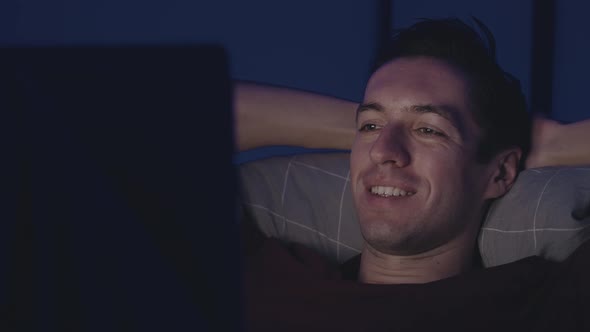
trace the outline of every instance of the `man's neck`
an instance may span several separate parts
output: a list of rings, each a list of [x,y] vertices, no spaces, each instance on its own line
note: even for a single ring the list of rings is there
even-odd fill
[[[385,254],[366,244],[362,253],[358,278],[360,282],[376,284],[407,284],[426,283],[454,276],[472,269],[475,249],[475,241],[473,237],[458,238],[451,242],[422,253],[414,255],[397,255]]]

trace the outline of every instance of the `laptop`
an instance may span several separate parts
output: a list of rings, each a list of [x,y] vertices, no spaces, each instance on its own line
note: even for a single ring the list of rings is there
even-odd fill
[[[4,150],[9,172],[4,172],[4,218],[0,231],[3,245],[0,254],[0,307],[4,308],[1,330],[109,331],[122,330],[153,331],[240,331],[239,253],[236,194],[236,176],[232,159],[234,148],[233,122],[228,57],[223,48],[215,45],[188,46],[135,46],[37,47],[5,48],[1,50],[2,83],[3,135],[9,146]]]

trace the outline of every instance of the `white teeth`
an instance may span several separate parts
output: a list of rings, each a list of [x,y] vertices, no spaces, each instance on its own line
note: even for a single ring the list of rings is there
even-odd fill
[[[410,196],[414,194],[413,192],[406,192],[406,191],[396,187],[374,186],[372,187],[371,188],[371,193],[379,195],[385,197],[395,196],[396,197]]]

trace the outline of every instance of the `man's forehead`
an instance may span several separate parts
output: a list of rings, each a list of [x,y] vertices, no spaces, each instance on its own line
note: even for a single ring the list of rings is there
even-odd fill
[[[467,87],[467,80],[463,72],[449,63],[443,60],[431,57],[405,57],[392,60],[386,63],[376,70],[370,77],[366,88],[366,92],[384,85],[388,86],[397,84],[414,85],[419,85],[432,85],[441,83],[447,86],[451,84],[465,94]]]
[[[448,113],[457,113],[452,116],[471,117],[469,94],[467,81],[462,73],[452,66],[441,60],[427,57],[417,57],[415,58],[402,58],[391,61],[378,69],[370,78],[365,91],[363,104],[378,104],[387,109],[419,109],[423,106],[429,106]]]
[[[460,116],[460,112],[452,105],[438,104],[430,104],[409,104],[408,106],[404,106],[399,109],[402,112],[408,113],[419,114],[432,113],[440,116],[450,121],[456,120]],[[357,110],[357,114],[367,111],[373,111],[383,113],[388,112],[387,108],[378,102],[371,102],[367,103],[363,102],[358,106]]]

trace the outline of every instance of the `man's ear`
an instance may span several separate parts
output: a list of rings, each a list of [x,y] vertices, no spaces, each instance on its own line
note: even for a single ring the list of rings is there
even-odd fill
[[[511,148],[498,154],[490,164],[491,170],[490,176],[488,179],[488,183],[484,198],[487,199],[492,199],[500,197],[510,190],[510,189],[516,180],[519,170],[519,162],[522,155],[522,152],[520,148]]]

